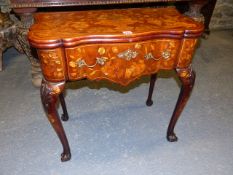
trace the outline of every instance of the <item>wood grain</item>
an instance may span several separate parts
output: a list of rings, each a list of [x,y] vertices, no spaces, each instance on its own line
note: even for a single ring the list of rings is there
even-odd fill
[[[167,131],[167,139],[171,142],[177,141],[177,137],[174,131],[175,126],[186,103],[191,93],[195,80],[195,74],[191,66],[192,57],[197,43],[198,36],[200,36],[203,30],[203,25],[179,14],[174,8],[161,9],[146,8],[144,9],[137,9],[89,11],[58,13],[42,13],[35,16],[37,23],[30,28],[29,37],[30,44],[36,48],[39,56],[44,77],[41,88],[41,98],[45,111],[50,122],[57,134],[63,146],[63,152],[61,156],[61,161],[66,161],[70,159],[71,155],[68,141],[57,112],[56,105],[59,96],[63,110],[66,115],[62,120],[68,120],[68,115],[62,94],[67,80],[73,81],[85,78],[96,80],[105,79],[123,85],[127,85],[134,80],[144,75],[151,75],[150,88],[147,101],[148,106],[153,105],[152,96],[157,72],[162,69],[169,70],[175,69],[182,84],[181,91]]]
[[[35,15],[35,19],[36,23],[32,26],[29,32],[28,37],[32,45],[37,48],[51,48],[63,46],[68,47],[76,46],[81,44],[105,42],[128,42],[146,40],[161,37],[181,38],[184,37],[199,37],[203,29],[203,25],[194,21],[190,18],[183,16],[174,8],[144,8],[142,9],[132,9],[88,11],[51,13],[39,13]]]
[[[141,9],[105,10],[95,11],[47,13],[40,13],[36,15],[36,23],[31,28],[29,34],[29,40],[32,46],[36,47],[39,56],[44,77],[47,81],[56,82],[70,80],[72,81],[87,78],[92,80],[101,79],[106,79],[122,85],[126,85],[143,75],[149,75],[157,72],[162,69],[187,68],[191,63],[197,40],[203,29],[203,25],[179,14],[174,8],[143,8]]]
[[[176,59],[179,52],[176,48],[180,48],[181,40],[177,39],[158,39],[156,40],[152,40],[141,42],[118,44],[94,44],[69,48],[66,49],[66,54],[69,79],[72,80],[76,80],[86,78],[93,80],[96,79],[107,79],[113,82],[118,83],[122,85],[126,85],[143,75],[149,75],[152,73],[156,72],[160,69],[171,69],[175,67],[176,63]],[[126,52],[124,51],[130,51],[135,53],[135,57],[121,57],[121,54]],[[96,64],[97,58],[103,58],[105,61],[101,64]],[[81,61],[79,60],[84,60],[86,64],[82,66],[77,64]],[[164,53],[168,53],[169,58],[163,56]]]
[[[38,48],[37,52],[40,59],[40,63],[41,65],[42,71],[44,78],[53,82],[57,82],[61,81],[66,80],[66,65],[65,60],[64,53],[63,49],[59,48],[55,48],[57,49],[49,49],[39,50]]]

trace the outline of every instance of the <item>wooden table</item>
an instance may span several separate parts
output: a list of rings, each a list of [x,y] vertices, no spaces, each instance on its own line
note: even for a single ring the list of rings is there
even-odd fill
[[[68,120],[68,115],[63,94],[66,82],[80,80],[84,78],[91,80],[97,80],[106,79],[112,82],[125,86],[144,75],[152,75],[147,102],[148,107],[152,105],[152,97],[153,89],[156,78],[156,73],[160,70],[171,70],[175,69],[182,83],[181,91],[167,131],[167,138],[169,142],[178,141],[174,131],[175,125],[188,99],[195,81],[195,74],[191,66],[191,62],[197,41],[204,28],[202,24],[182,15],[173,8],[141,8],[137,9],[108,10],[50,13],[39,13],[35,15],[36,22],[30,29],[28,37],[32,47],[36,48],[39,57],[44,78],[42,82],[41,91],[41,99],[48,118],[50,122],[57,134],[63,146],[62,161],[68,161],[71,157],[69,145],[56,108],[56,103],[60,99],[64,114],[61,116],[63,121]]]
[[[207,33],[210,29],[208,28],[211,15],[212,15],[214,5],[210,5],[217,1],[215,0],[0,0],[1,10],[3,12],[11,12],[11,10],[21,19],[15,18],[15,22],[17,27],[17,34],[16,32],[17,39],[20,45],[18,45],[21,50],[26,54],[31,64],[31,68],[32,82],[35,87],[40,87],[42,78],[41,73],[40,65],[35,55],[31,53],[30,47],[26,37],[28,32],[29,27],[33,24],[34,20],[33,17],[33,13],[43,10],[54,10],[55,8],[59,9],[68,10],[71,8],[77,10],[85,8],[105,8],[108,6],[129,6],[133,6],[139,4],[143,6],[150,6],[152,7],[162,3],[165,7],[169,3],[178,3],[175,5],[184,11],[190,10],[186,14],[198,20],[203,20],[203,15],[199,12],[204,5],[203,12],[205,19],[205,28]],[[208,5],[204,4],[208,3]]]

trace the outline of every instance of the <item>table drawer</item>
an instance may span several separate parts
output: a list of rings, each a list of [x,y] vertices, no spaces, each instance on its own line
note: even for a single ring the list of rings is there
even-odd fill
[[[124,43],[98,44],[94,44],[79,46],[71,48],[66,48],[65,51],[67,63],[68,76],[69,80],[76,80],[84,78],[95,79],[107,79],[120,84],[125,85],[129,83],[142,75],[152,74],[160,69],[169,69],[174,68],[177,62],[177,56],[180,46],[181,40],[177,39],[157,39],[141,42]]]

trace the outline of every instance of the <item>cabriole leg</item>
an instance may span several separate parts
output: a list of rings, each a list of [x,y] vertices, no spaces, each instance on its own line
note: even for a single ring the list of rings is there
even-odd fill
[[[41,98],[44,109],[47,115],[48,119],[58,136],[62,144],[63,148],[63,152],[61,155],[61,161],[66,161],[70,160],[71,156],[69,144],[64,130],[57,111],[56,104],[57,103],[59,94],[61,94],[64,89],[65,83],[66,82],[55,83],[51,83],[44,80],[43,79],[41,86]]]
[[[59,96],[60,101],[63,112],[63,114],[61,116],[62,121],[68,121],[69,118],[67,110],[65,101],[64,96],[64,95],[62,92]]]
[[[153,74],[152,74],[150,79],[150,83],[148,97],[146,103],[147,106],[152,106],[153,102],[152,98],[154,87],[155,82],[157,78],[157,73]]]
[[[167,140],[171,142],[174,142],[178,140],[178,139],[174,132],[174,128],[178,119],[179,119],[180,115],[182,112],[189,98],[194,85],[195,79],[195,73],[190,66],[189,68],[185,69],[176,69],[176,71],[182,84],[181,89],[178,100],[169,124],[167,132]]]

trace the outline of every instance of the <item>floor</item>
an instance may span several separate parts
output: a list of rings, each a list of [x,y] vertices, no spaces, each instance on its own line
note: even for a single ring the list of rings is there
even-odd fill
[[[13,49],[9,49],[4,55],[5,70],[0,75],[0,175],[7,175],[118,175],[202,175],[206,174],[217,175],[231,175],[233,171],[233,39],[233,31],[212,32],[208,40],[202,40],[194,58],[193,65],[197,75],[196,82],[192,95],[178,123],[175,131],[179,138],[177,143],[168,143],[165,137],[167,126],[179,92],[178,82],[173,72],[161,72],[155,88],[154,103],[153,107],[146,107],[145,102],[148,90],[149,77],[145,77],[133,83],[128,87],[123,87],[105,82],[92,82],[84,81],[77,83],[71,83],[67,85],[66,98],[70,119],[64,126],[71,146],[72,158],[69,162],[60,163],[60,154],[62,149],[57,136],[49,124],[42,109],[39,94],[39,89],[33,87],[30,81],[30,66],[25,56],[18,53]]]

